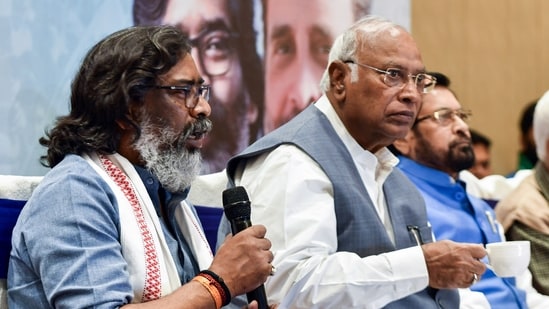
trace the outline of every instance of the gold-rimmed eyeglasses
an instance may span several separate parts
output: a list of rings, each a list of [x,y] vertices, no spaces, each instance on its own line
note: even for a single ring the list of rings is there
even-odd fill
[[[350,60],[345,61],[345,63],[351,63],[356,64],[362,67],[371,69],[383,75],[383,81],[387,86],[392,87],[402,88],[407,84],[410,79],[413,81],[416,86],[417,90],[421,93],[427,93],[434,89],[436,82],[436,78],[428,74],[424,73],[419,73],[415,75],[411,74],[406,74],[404,70],[395,68],[388,68],[384,70],[365,64]]]
[[[419,117],[416,119],[415,124],[416,124],[427,119],[433,119],[441,125],[446,126],[452,123],[456,117],[467,123],[472,116],[472,112],[468,110],[464,110],[458,109],[459,110],[454,110],[447,108],[442,108],[432,113],[432,114]]]

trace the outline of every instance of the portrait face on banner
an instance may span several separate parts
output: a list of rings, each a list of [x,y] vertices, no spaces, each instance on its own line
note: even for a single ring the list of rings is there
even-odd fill
[[[204,163],[201,173],[221,172],[229,158],[240,152],[260,135],[263,100],[263,80],[262,65],[256,47],[256,37],[253,22],[255,5],[253,0],[164,0],[160,1],[134,0],[134,20],[136,25],[153,24],[167,24],[176,26],[189,37],[193,46],[192,54],[206,83],[211,85],[211,94],[209,102],[212,109],[211,117],[213,128],[207,139],[202,152]]]
[[[336,1],[322,0],[297,1],[293,0],[263,0],[264,20],[265,53],[264,57],[265,69],[265,104],[264,127],[265,133],[272,131],[289,120],[321,96],[319,82],[327,65],[330,48],[335,38],[356,20],[368,14],[370,6],[370,0],[342,0]]]

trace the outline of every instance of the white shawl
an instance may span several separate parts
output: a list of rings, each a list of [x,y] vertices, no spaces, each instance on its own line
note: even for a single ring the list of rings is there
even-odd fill
[[[123,255],[127,262],[130,281],[134,292],[133,302],[143,302],[156,299],[171,293],[181,285],[176,266],[168,248],[159,220],[152,202],[142,181],[132,164],[125,158],[116,153],[112,155],[97,155],[83,156],[87,161],[107,183],[115,194],[118,202],[121,232],[120,239]],[[198,263],[200,269],[205,269],[209,267],[213,259],[213,254],[198,220],[186,202],[182,201],[175,211],[176,220]]]

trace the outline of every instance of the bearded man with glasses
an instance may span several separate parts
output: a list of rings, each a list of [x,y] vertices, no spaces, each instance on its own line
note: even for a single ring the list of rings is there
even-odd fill
[[[52,168],[36,188],[24,207],[14,228],[8,278],[8,306],[14,308],[220,308],[236,296],[258,288],[273,270],[269,239],[264,239],[265,227],[255,225],[230,238],[214,256],[207,242],[194,206],[187,199],[190,184],[199,172],[201,161],[200,151],[211,128],[209,117],[211,109],[208,100],[209,88],[191,55],[191,45],[179,29],[171,26],[129,27],[114,33],[97,43],[87,54],[72,83],[70,114],[60,116],[53,127],[39,141],[48,151],[41,159],[44,165]],[[252,301],[250,308],[259,305]]]
[[[256,35],[253,22],[254,12],[254,0],[135,0],[133,6],[134,24],[139,25],[156,25],[167,24],[176,26],[187,35],[193,45],[192,54],[197,63],[198,68],[206,83],[211,85],[210,103],[212,108],[211,118],[213,125],[212,131],[206,141],[202,153],[204,161],[201,174],[212,173],[223,170],[229,158],[241,151],[262,134],[263,100],[264,81],[261,61],[256,49]]]
[[[394,146],[400,154],[398,167],[417,187],[426,201],[427,215],[436,240],[450,240],[462,243],[473,243],[485,245],[489,243],[504,241],[503,230],[497,221],[494,211],[486,202],[467,193],[465,184],[459,177],[460,172],[471,167],[476,159],[467,122],[472,113],[464,110],[449,86],[451,81],[442,73],[431,73],[437,80],[437,84],[431,92],[423,94],[423,102],[414,125],[405,137],[395,141]],[[532,286],[531,274],[527,271],[519,277],[507,278],[499,277],[489,268],[483,275],[472,273],[473,280],[470,289],[484,294],[492,308],[518,309],[523,308],[549,308],[549,298],[536,292]]]

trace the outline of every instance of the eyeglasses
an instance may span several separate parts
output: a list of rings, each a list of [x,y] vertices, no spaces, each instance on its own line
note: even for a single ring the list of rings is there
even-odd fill
[[[209,100],[210,92],[210,85],[195,85],[173,86],[155,85],[154,88],[160,89],[164,89],[172,91],[176,96],[181,98],[185,102],[185,106],[189,109],[194,109],[198,104],[200,97],[207,101]]]
[[[454,116],[460,119],[465,122],[468,122],[472,116],[472,112],[467,110],[455,110],[444,108],[436,111],[432,114],[420,117],[417,118],[414,125],[418,123],[427,119],[433,119],[441,125],[446,126],[450,124],[454,121]]]
[[[427,93],[434,89],[436,82],[436,78],[428,74],[422,73],[415,75],[410,74],[406,74],[403,70],[395,68],[389,68],[385,70],[380,69],[375,67],[360,63],[350,60],[345,61],[345,63],[352,63],[375,71],[383,75],[383,81],[387,86],[392,87],[396,87],[401,88],[408,83],[408,79],[412,79],[417,88],[420,93]]]
[[[201,33],[196,37],[189,40],[192,46],[198,49],[200,64],[206,75],[213,76],[218,76],[226,74],[234,60],[235,42],[239,34],[223,30],[216,30],[212,31],[207,29]]]

